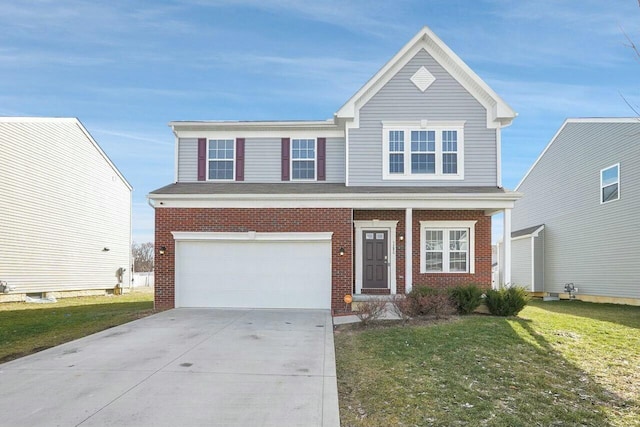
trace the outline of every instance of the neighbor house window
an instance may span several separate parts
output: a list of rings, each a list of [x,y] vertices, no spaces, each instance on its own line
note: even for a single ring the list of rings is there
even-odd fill
[[[316,180],[316,139],[293,139],[291,142],[291,160],[292,180]]]
[[[233,139],[214,139],[209,140],[208,151],[208,179],[213,180],[234,180],[234,146],[235,144]]]
[[[417,180],[434,179],[463,179],[463,146],[464,122],[438,122],[423,121],[419,122],[383,122],[383,179],[413,179]]]
[[[619,174],[620,165],[616,164],[608,168],[601,170],[601,174],[600,185],[601,189],[600,193],[601,203],[604,203],[617,200],[620,198],[619,188],[620,178],[620,172]]]
[[[474,273],[474,247],[475,221],[421,221],[421,273]]]

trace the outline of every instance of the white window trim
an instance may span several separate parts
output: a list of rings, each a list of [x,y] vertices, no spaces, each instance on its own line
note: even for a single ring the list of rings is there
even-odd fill
[[[600,170],[600,181],[599,196],[600,204],[605,204],[613,202],[620,200],[621,196],[620,173],[620,163],[616,163]],[[607,201],[603,201],[603,188],[604,190],[603,181],[603,172],[614,167],[617,167],[617,180],[616,182],[618,186],[618,197],[615,199]],[[612,183],[608,185],[613,185]]]
[[[318,164],[317,160],[318,154],[317,148],[318,146],[317,142],[317,138],[313,137],[297,137],[290,139],[290,151],[289,155],[290,171],[290,181],[297,181],[308,182],[317,181],[317,169]],[[314,164],[314,177],[301,179],[302,178],[293,178],[293,165],[294,161],[308,161],[311,159],[293,159],[293,140],[314,140],[314,156],[313,160]]]
[[[236,175],[236,159],[237,151],[236,142],[236,138],[207,138],[206,153],[206,181],[221,181],[226,182],[235,181]],[[233,159],[219,159],[221,160],[214,159],[210,159],[209,156],[210,144],[212,140],[218,141],[222,140],[227,141],[231,140],[233,144]],[[210,168],[209,167],[210,162],[221,161],[229,161],[232,160],[232,178],[228,179],[216,178],[210,178],[209,175]]]
[[[419,121],[383,121],[382,154],[382,163],[383,167],[382,174],[383,180],[464,180],[464,129],[465,121],[439,121],[421,120]],[[411,132],[416,130],[433,130],[436,134],[436,168],[434,174],[411,174]],[[457,131],[457,157],[458,166],[457,174],[446,174],[442,173],[442,160],[443,156],[442,141],[442,132],[448,130]],[[404,173],[402,174],[389,172],[389,131],[398,130],[404,131]]]
[[[478,221],[420,221],[420,273],[437,274],[475,274],[475,226]],[[469,244],[468,255],[468,272],[450,272],[446,271],[440,272],[426,271],[426,229],[450,230],[448,229],[468,229],[469,233],[468,246]],[[450,267],[447,265],[446,270]]]

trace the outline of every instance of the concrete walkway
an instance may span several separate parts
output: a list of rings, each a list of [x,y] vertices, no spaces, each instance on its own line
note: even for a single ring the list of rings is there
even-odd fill
[[[0,424],[10,426],[306,426],[339,427],[339,421],[332,320],[328,311],[314,310],[253,310],[177,309],[158,314],[4,364],[0,365]]]

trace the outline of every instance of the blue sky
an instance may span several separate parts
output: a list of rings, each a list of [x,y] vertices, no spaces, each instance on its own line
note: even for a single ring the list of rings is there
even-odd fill
[[[365,0],[235,0],[127,1],[23,0],[0,5],[0,116],[77,116],[135,188],[133,213],[134,241],[153,241],[153,211],[146,203],[147,192],[172,182],[174,174],[173,136],[166,124],[172,120],[260,120],[327,119],[426,24],[520,115],[503,133],[503,184],[513,189],[567,117],[633,116],[623,97],[637,108],[640,103],[640,60],[629,47],[624,32],[640,44],[640,8],[637,0],[401,0],[387,1]],[[494,238],[499,234],[501,221],[495,221]]]

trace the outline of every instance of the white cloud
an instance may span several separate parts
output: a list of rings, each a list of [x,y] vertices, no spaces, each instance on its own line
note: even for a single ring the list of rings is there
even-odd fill
[[[286,15],[294,15],[306,20],[318,22],[341,28],[348,31],[369,34],[380,38],[388,37],[390,33],[403,33],[406,29],[406,24],[403,20],[395,19],[389,19],[390,15],[398,15],[404,12],[410,13],[411,2],[397,0],[392,2],[371,0],[325,0],[321,1],[311,0],[189,0],[191,4],[208,7],[248,7],[260,10]]]

